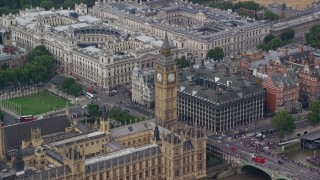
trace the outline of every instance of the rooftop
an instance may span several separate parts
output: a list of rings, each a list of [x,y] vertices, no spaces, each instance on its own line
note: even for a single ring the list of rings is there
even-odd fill
[[[59,32],[62,31],[66,31],[70,25],[74,30],[75,29],[87,27],[91,26],[90,25],[84,22],[80,23],[79,23],[67,25],[62,26],[58,26],[51,28]]]
[[[58,141],[51,143],[52,146],[56,146],[65,144],[81,140],[91,138],[97,136],[103,135],[104,133],[105,132],[97,131],[95,132],[94,132],[87,134],[81,135],[67,139],[66,139],[59,141]]]
[[[315,140],[320,139],[320,131],[318,131],[311,133],[303,136],[302,138],[301,136],[301,139],[306,140],[310,140],[311,141]]]
[[[113,153],[110,153],[105,155],[93,157],[93,158],[85,160],[85,165],[88,165],[96,163],[102,161],[104,161],[116,158],[121,156],[125,156],[126,155],[135,153],[141,151],[143,151],[150,148],[157,147],[159,146],[155,144],[150,144],[148,145],[147,145],[135,148],[129,148],[117,151]]]

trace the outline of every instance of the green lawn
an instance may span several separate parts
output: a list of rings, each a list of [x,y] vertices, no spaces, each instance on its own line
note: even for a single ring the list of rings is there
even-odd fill
[[[21,97],[18,97],[7,100],[4,101],[8,101],[13,103],[21,105],[21,111],[22,115],[36,115],[63,108],[66,106],[66,101],[70,105],[71,105],[69,101],[69,100],[66,99],[47,91],[43,91],[36,94],[29,95]],[[2,104],[5,102],[1,102]]]

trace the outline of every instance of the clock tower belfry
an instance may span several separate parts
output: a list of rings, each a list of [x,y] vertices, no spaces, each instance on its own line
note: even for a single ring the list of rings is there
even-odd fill
[[[158,123],[163,123],[163,126],[170,129],[172,128],[176,128],[177,116],[177,74],[177,69],[176,62],[172,55],[171,50],[172,49],[169,43],[167,34],[166,32],[164,41],[162,46],[160,50],[160,56],[157,60],[154,67],[155,73],[155,112]]]

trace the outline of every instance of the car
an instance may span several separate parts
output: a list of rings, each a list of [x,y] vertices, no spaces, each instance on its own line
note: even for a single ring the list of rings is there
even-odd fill
[[[44,116],[40,116],[36,119],[39,120],[44,119]]]
[[[82,107],[83,109],[87,108],[87,105],[83,105]]]
[[[117,93],[117,90],[113,90],[110,92],[114,93]]]
[[[224,143],[220,140],[216,141],[220,144]]]
[[[220,137],[218,137],[219,140],[223,140],[222,139],[221,135]]]
[[[280,160],[278,160],[279,165],[280,164],[284,164],[285,163]]]

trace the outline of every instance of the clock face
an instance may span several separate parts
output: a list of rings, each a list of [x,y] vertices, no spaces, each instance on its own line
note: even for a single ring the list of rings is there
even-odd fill
[[[168,76],[168,81],[170,82],[174,82],[175,80],[175,74],[174,73],[170,73]]]
[[[157,73],[157,80],[160,81],[162,80],[162,74],[161,73]]]

